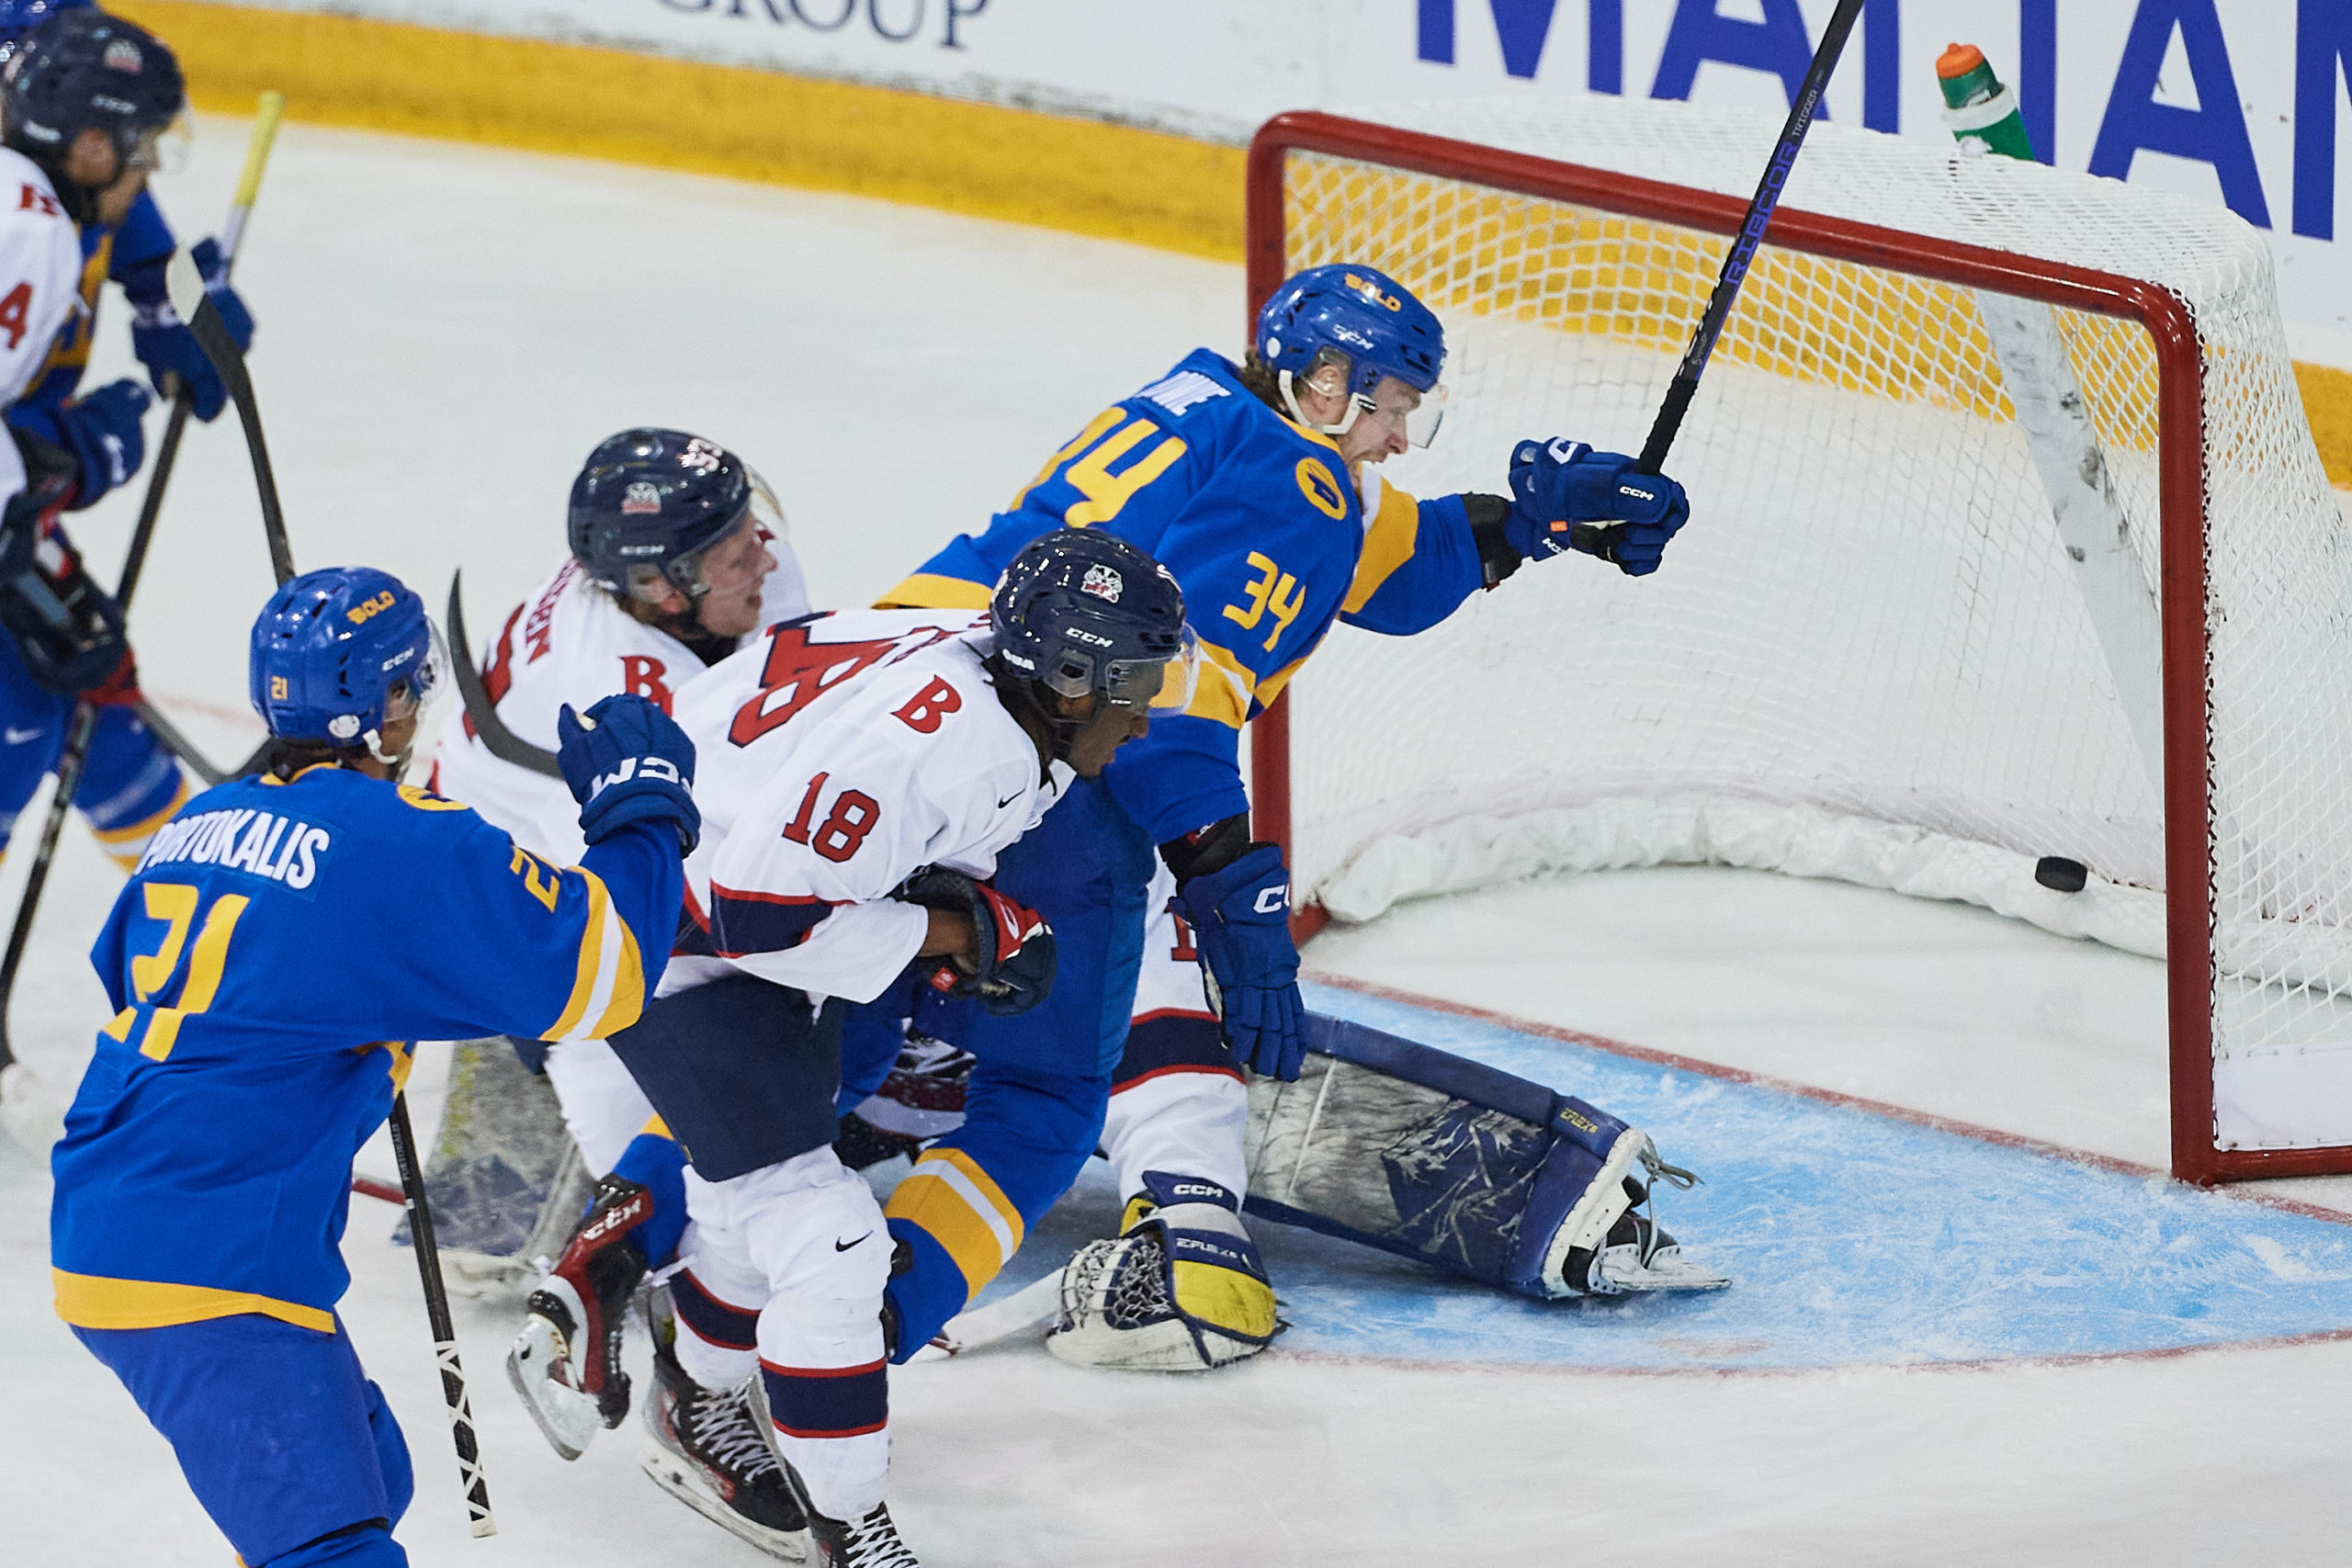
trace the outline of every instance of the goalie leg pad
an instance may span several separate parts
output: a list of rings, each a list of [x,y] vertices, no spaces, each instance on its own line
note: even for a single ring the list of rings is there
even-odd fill
[[[1046,1340],[1049,1351],[1074,1364],[1146,1371],[1205,1371],[1261,1351],[1280,1329],[1275,1301],[1264,1265],[1238,1214],[1237,1195],[1217,1183],[1151,1170],[1144,1176],[1145,1190],[1129,1205],[1129,1222],[1119,1238],[1091,1243],[1064,1268],[1061,1316]]]
[[[1315,1014],[1309,1021],[1310,1055],[1296,1084],[1261,1078],[1251,1083],[1247,1149],[1251,1178],[1250,1212],[1358,1241],[1524,1294],[1545,1299],[1638,1290],[1716,1288],[1728,1280],[1682,1258],[1672,1238],[1637,1213],[1657,1179],[1686,1187],[1697,1179],[1662,1161],[1646,1134],[1581,1100],[1478,1064],[1356,1024]]]

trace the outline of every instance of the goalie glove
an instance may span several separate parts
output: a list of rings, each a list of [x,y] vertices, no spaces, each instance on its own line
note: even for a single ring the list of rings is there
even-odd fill
[[[1148,1170],[1144,1192],[1131,1201],[1122,1236],[1091,1243],[1075,1255],[1062,1274],[1060,1317],[1046,1340],[1049,1352],[1074,1364],[1143,1371],[1205,1371],[1262,1351],[1282,1327],[1265,1267],[1239,1216],[1238,1197],[1216,1182]]]
[[[924,984],[944,994],[975,997],[986,1011],[997,1016],[1016,1016],[1044,1002],[1050,994],[1056,969],[1056,938],[1043,916],[964,873],[936,865],[914,874],[894,896],[920,907],[968,915],[974,925],[976,959],[968,967],[954,956],[921,961]]]

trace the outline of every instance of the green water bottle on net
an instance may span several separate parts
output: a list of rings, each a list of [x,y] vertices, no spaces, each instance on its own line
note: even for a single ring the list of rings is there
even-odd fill
[[[1985,152],[2030,162],[2036,156],[2021,118],[2014,89],[2001,83],[1979,49],[1973,44],[1952,43],[1940,56],[1936,69],[1945,103],[1945,117],[1958,141],[1979,144]]]

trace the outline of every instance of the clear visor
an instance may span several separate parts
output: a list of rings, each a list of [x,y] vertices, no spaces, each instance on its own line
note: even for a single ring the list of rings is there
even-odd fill
[[[779,502],[763,479],[754,472],[749,474],[752,494],[750,507],[743,520],[708,545],[678,563],[684,577],[684,591],[695,597],[714,592],[725,597],[754,589],[777,564],[768,545],[786,541],[789,530]]]
[[[1372,394],[1357,393],[1354,400],[1359,418],[1385,426],[1413,446],[1425,448],[1431,445],[1442,423],[1448,400],[1448,389],[1442,382],[1419,394],[1396,378],[1385,377]]]
[[[1112,705],[1154,717],[1171,716],[1189,708],[1197,682],[1200,660],[1198,641],[1188,624],[1182,630],[1179,650],[1169,659],[1111,660],[1097,681],[1091,656],[1067,648],[1040,679],[1058,695],[1074,698],[1100,690]]]
[[[117,133],[117,148],[126,169],[140,169],[151,174],[175,175],[187,167],[192,143],[192,128],[185,112],[165,125],[126,128]]]
[[[439,626],[427,616],[428,643],[421,663],[393,679],[385,691],[384,722],[389,725],[417,716],[449,688],[450,656]]]

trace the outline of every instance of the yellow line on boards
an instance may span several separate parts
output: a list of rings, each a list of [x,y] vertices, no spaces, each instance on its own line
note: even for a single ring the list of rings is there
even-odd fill
[[[178,52],[197,107],[249,115],[257,91],[282,90],[290,118],[561,153],[891,199],[1235,261],[1242,254],[1243,150],[1156,131],[891,89],[552,41],[488,36],[345,17],[175,0],[123,0],[110,8],[153,29]]]

